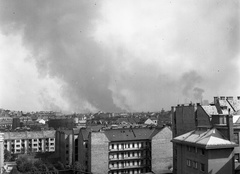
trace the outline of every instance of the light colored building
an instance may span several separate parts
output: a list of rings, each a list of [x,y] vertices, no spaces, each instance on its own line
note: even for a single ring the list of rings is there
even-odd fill
[[[37,152],[54,152],[55,150],[55,130],[44,130],[42,131],[34,131],[14,132],[4,132],[4,147],[13,154],[23,153],[27,153],[28,151]]]
[[[0,174],[2,174],[3,170],[2,172],[3,169],[4,163],[4,136],[3,135],[5,134],[1,133],[0,134]]]
[[[144,123],[144,124],[151,125],[157,125],[158,123],[158,118],[151,117],[153,118],[148,118]]]

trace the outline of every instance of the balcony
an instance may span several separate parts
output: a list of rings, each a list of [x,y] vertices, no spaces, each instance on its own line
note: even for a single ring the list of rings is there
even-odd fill
[[[143,165],[125,165],[113,166],[109,166],[109,169],[112,170],[118,170],[127,169],[131,169],[144,168],[149,166],[145,164]]]
[[[143,156],[129,156],[117,157],[113,157],[109,156],[109,160],[112,161],[118,161],[125,160],[140,159],[144,159],[148,157],[145,155]]]
[[[151,148],[148,146],[144,146],[146,147],[135,147],[127,148],[129,147],[125,148],[121,147],[123,148],[118,148],[110,149],[108,150],[112,152],[117,151],[131,151],[142,150]]]

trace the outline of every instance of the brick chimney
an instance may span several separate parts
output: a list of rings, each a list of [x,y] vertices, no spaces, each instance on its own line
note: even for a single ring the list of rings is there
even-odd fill
[[[228,137],[230,141],[233,141],[234,139],[233,122],[233,117],[230,113],[230,109],[228,110],[227,121],[228,133]]]
[[[216,104],[219,99],[219,97],[214,97],[214,104]]]
[[[220,100],[225,100],[225,96],[220,96]]]

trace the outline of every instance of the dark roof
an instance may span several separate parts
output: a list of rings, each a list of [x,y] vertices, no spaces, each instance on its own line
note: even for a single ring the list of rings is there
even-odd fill
[[[109,129],[105,130],[105,134],[109,140],[110,141],[122,141],[139,140],[145,140],[150,139],[160,131],[161,129],[154,128],[148,127],[144,128],[132,128],[114,129]]]
[[[94,132],[99,131],[104,127],[104,126],[105,125],[90,125],[86,127],[92,130],[90,131],[96,131]]]
[[[132,124],[135,124],[140,122],[140,119],[138,118],[118,118],[116,122],[119,123],[124,122]]]

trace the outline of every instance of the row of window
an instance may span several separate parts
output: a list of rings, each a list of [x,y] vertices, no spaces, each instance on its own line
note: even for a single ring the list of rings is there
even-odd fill
[[[150,142],[134,142],[136,143],[132,142],[134,143],[128,143],[114,144],[110,144],[109,149],[112,150],[124,149],[127,148],[125,149],[130,148],[140,148],[145,147],[150,145]]]
[[[187,151],[190,152],[196,153],[200,152],[201,155],[205,155],[205,150],[203,149],[198,148],[191,146],[187,146]]]
[[[194,169],[198,169],[198,162],[197,161],[193,161],[189,159],[187,159],[186,163],[188,167],[193,167]],[[201,171],[205,171],[205,164],[201,163],[200,164],[200,169]]]

